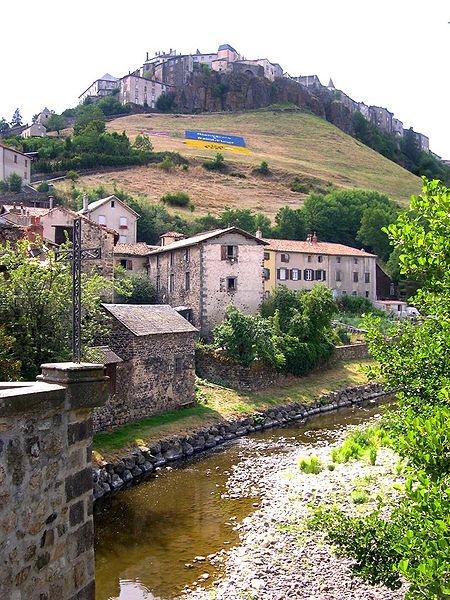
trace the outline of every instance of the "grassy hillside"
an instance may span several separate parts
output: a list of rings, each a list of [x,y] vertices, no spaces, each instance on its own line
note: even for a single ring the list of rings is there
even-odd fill
[[[273,216],[281,206],[298,207],[306,196],[289,190],[289,185],[294,176],[304,179],[312,178],[317,186],[325,189],[331,185],[340,188],[358,187],[384,192],[401,205],[407,205],[411,195],[420,192],[421,182],[418,178],[365,146],[324,120],[309,114],[276,110],[261,110],[238,113],[222,113],[203,115],[132,115],[116,119],[108,123],[108,131],[125,131],[133,139],[142,132],[165,132],[167,137],[150,135],[155,151],[177,151],[190,159],[189,171],[176,169],[168,174],[155,166],[136,167],[80,178],[77,187],[103,184],[109,191],[114,180],[118,187],[133,194],[142,193],[157,202],[165,192],[185,191],[192,197],[198,215],[210,212],[217,214],[226,206],[252,208]],[[225,161],[230,166],[227,174],[207,172],[201,165],[203,159],[215,156],[213,151],[186,147],[183,137],[185,129],[195,129],[243,136],[252,155],[225,154]],[[264,177],[252,174],[252,169],[264,160],[268,162],[272,175]],[[246,179],[230,176],[230,171],[245,174]]]

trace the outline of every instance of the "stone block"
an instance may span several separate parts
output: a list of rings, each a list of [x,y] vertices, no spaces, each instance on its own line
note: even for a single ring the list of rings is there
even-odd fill
[[[81,523],[85,518],[84,502],[85,501],[81,500],[71,505],[69,511],[69,522],[71,528]]]
[[[65,482],[66,500],[68,502],[88,492],[92,489],[92,470],[89,466],[77,473],[66,478]]]

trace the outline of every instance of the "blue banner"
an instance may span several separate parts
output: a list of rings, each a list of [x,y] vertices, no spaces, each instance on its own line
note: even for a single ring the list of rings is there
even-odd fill
[[[218,133],[205,132],[197,131],[185,130],[185,138],[187,139],[218,144],[223,144],[231,146],[246,147],[246,145],[243,137],[238,136],[234,136]]]

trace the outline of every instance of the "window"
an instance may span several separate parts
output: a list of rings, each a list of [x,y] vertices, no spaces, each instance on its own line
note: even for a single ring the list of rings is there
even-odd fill
[[[101,225],[107,226],[106,225],[106,216],[104,215],[99,215],[98,219],[98,223]]]
[[[325,270],[320,269],[315,271],[315,279],[319,281],[325,281],[326,279],[326,274]]]
[[[184,251],[184,261],[189,262],[190,258],[190,249],[188,246]]]
[[[227,280],[227,290],[228,292],[232,292],[237,290],[237,278],[235,277],[228,277]]]
[[[128,224],[127,217],[120,217],[119,225],[120,229],[126,229],[128,228]]]
[[[14,163],[17,163],[17,155],[14,155]]]
[[[127,243],[127,236],[125,235],[119,235],[119,243]]]
[[[287,262],[285,263],[289,262],[289,254],[285,253],[282,253],[280,258],[281,262]]]
[[[317,258],[318,262],[321,263],[323,262],[323,258],[320,254]]]
[[[156,290],[158,293],[161,289],[161,277],[158,275],[156,278]]]
[[[181,356],[176,356],[175,359],[174,370],[175,374],[179,374],[182,373],[183,360]]]
[[[186,272],[185,275],[185,291],[190,291],[190,272]]]
[[[356,291],[352,291],[352,295],[355,296],[357,296],[357,292]]]
[[[359,281],[359,277],[358,272],[353,272],[353,282],[357,282]]]
[[[370,273],[366,272],[365,275],[365,283],[370,283]]]
[[[270,256],[269,252],[264,252],[264,258],[265,262],[267,260],[269,260]]]
[[[284,268],[279,268],[281,269],[278,269],[277,277],[278,279],[283,281],[288,279],[288,269]]]
[[[338,264],[341,263],[341,257],[337,256],[339,257],[336,257],[336,261]]]
[[[25,160],[25,166],[27,169],[28,164],[28,160]]]
[[[264,280],[269,280],[270,278],[270,269],[268,268],[264,268],[263,271],[263,276]]]
[[[358,264],[358,258],[355,258],[354,260],[354,264]]]
[[[120,262],[121,266],[128,270],[132,270],[132,260],[126,259],[121,259]]]
[[[170,274],[169,279],[169,290],[170,292],[174,292],[175,286],[174,274]]]
[[[115,200],[111,200],[110,206],[112,207],[110,208],[115,208]]]
[[[291,280],[296,281],[300,280],[300,273],[299,269],[291,269],[291,271],[290,276]]]
[[[224,245],[222,246],[221,247],[221,260],[226,260],[235,261],[237,260],[238,248],[237,246],[229,245]]]
[[[365,297],[368,298],[369,298],[369,291],[366,290],[365,293]]]
[[[172,269],[174,262],[174,254],[173,252],[169,252],[169,258],[168,256],[169,265]]]
[[[307,281],[313,281],[314,279],[314,271],[311,269],[305,269],[304,272],[304,280]]]
[[[342,280],[342,275],[341,271],[337,270],[339,271],[336,271],[335,278],[336,282],[341,282]]]
[[[307,260],[308,263],[311,263],[312,261],[312,256],[310,255],[308,255]]]
[[[157,254],[156,259],[156,266],[158,270],[160,267],[160,261],[161,257],[160,254]]]

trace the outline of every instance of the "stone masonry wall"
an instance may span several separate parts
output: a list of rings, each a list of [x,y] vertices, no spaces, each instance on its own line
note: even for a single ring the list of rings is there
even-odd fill
[[[111,335],[107,342],[109,347],[125,361],[117,366],[116,393],[110,397],[105,406],[94,411],[94,432],[109,430],[149,416],[188,405],[194,401],[195,385],[195,366],[194,362],[195,350],[193,333],[183,333],[136,336],[114,319]],[[175,373],[176,359],[181,372]]]
[[[102,365],[75,365],[70,364],[43,365],[43,381],[33,384],[0,384],[0,598],[11,600],[95,600],[93,545],[91,441],[92,437],[91,408],[103,402],[106,389]]]

